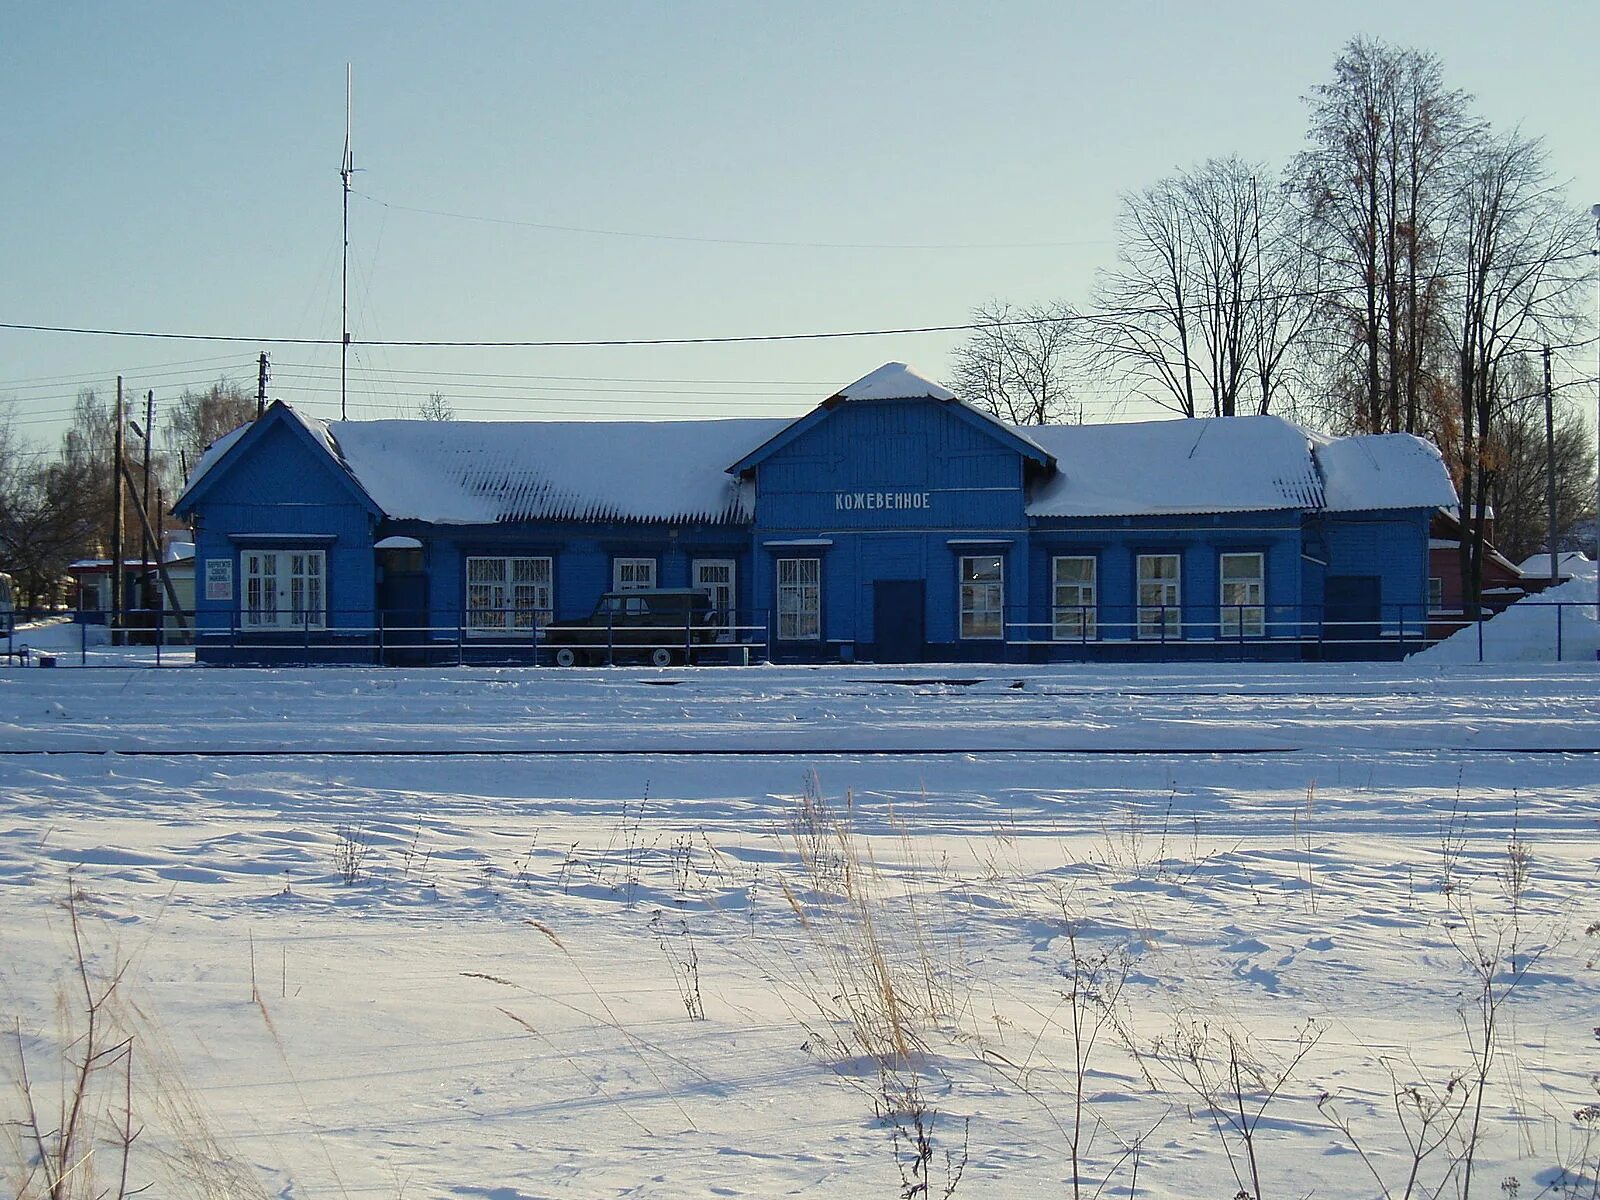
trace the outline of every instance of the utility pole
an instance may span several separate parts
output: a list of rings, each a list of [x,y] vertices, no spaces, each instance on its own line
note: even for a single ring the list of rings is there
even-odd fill
[[[266,403],[266,392],[269,375],[269,366],[267,353],[263,351],[258,357],[257,420],[263,416]]]
[[[144,449],[141,492],[139,498],[140,505],[148,517],[153,431],[154,399],[153,390],[147,390],[144,429]],[[144,551],[142,556],[141,589],[146,588],[152,554],[159,563],[161,548],[159,544],[151,545],[147,538],[141,535],[141,546]]]
[[[1546,496],[1547,506],[1550,586],[1554,587],[1558,581],[1557,515],[1554,430],[1553,425],[1553,402],[1551,348],[1547,343],[1542,350],[1543,366],[1547,464]]]
[[[346,401],[346,360],[351,339],[348,315],[348,255],[349,241],[348,218],[351,177],[354,171],[351,143],[351,116],[353,93],[353,79],[351,65],[347,63],[347,104],[345,142],[340,174],[342,182],[343,202],[343,241],[341,283],[341,320],[342,330],[341,353],[341,420],[347,420]]]
[[[117,378],[114,420],[114,454],[112,494],[112,536],[110,573],[111,587],[109,620],[112,645],[118,644],[122,610],[122,580],[124,485],[123,478],[124,422],[123,380],[120,374]]]

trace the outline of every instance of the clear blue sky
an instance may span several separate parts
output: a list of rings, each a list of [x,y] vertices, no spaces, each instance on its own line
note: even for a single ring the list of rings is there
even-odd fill
[[[1451,85],[1473,92],[1490,120],[1543,136],[1577,207],[1600,201],[1600,3],[1350,2],[1339,4],[873,4],[629,3],[14,5],[0,24],[0,321],[292,337],[338,337],[340,182],[345,62],[354,63],[356,191],[351,203],[353,331],[358,338],[581,339],[718,335],[956,323],[983,300],[1088,302],[1096,269],[1110,263],[1117,196],[1209,156],[1233,153],[1282,165],[1302,144],[1305,95],[1351,36],[1366,34],[1440,53]],[[461,414],[618,416],[796,412],[890,358],[942,376],[955,335],[735,347],[510,351],[358,348],[352,355],[351,416],[391,416],[436,383]],[[0,332],[0,398],[12,398],[21,433],[52,440],[78,386],[109,388],[118,371],[162,399],[226,373],[253,384],[255,347]],[[273,396],[337,416],[337,347],[273,347]],[[734,241],[938,245],[941,249],[792,247],[613,237],[425,215],[395,205],[518,221]],[[1024,249],[959,248],[1029,242]]]

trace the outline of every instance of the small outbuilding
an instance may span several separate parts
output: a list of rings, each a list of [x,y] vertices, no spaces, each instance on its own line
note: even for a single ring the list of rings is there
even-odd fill
[[[1395,657],[1420,645],[1427,634],[1430,517],[1457,499],[1437,450],[1409,434],[1324,439],[1273,415],[1039,428],[1008,426],[897,362],[838,391],[801,418],[630,422],[318,421],[279,403],[208,450],[175,507],[195,522],[198,655],[205,662],[541,661],[540,629],[587,616],[604,593],[683,587],[709,594],[727,660],[915,662],[1344,657]]]

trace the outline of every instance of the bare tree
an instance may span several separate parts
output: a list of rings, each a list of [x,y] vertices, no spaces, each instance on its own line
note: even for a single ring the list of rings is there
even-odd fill
[[[447,421],[454,420],[456,415],[453,408],[442,392],[432,392],[420,405],[418,411],[419,419],[427,421]]]
[[[185,390],[166,410],[161,429],[170,469],[177,472],[177,477],[169,477],[165,485],[169,496],[174,496],[182,484],[182,476],[194,467],[207,447],[230,431],[253,420],[256,414],[256,399],[254,394],[233,381],[222,379],[203,391]]]
[[[1064,304],[1050,304],[1021,309],[993,301],[972,311],[973,323],[981,326],[955,353],[950,387],[964,400],[1012,424],[1035,425],[1061,421],[1081,421],[1081,410],[1074,407],[1071,397],[1069,357],[1073,349],[1076,315]]]
[[[1546,500],[1546,478],[1549,467],[1543,398],[1535,380],[1537,361],[1534,355],[1521,355],[1525,370],[1513,382],[1516,394],[1507,401],[1487,440],[1485,454],[1493,466],[1493,482],[1487,493],[1487,505],[1493,510],[1494,545],[1514,561],[1520,561],[1546,548],[1549,536]],[[1554,433],[1554,468],[1557,503],[1557,549],[1576,548],[1582,520],[1594,503],[1594,473],[1593,442],[1581,412],[1570,401],[1556,397]]]
[[[62,599],[62,584],[68,564],[94,544],[90,519],[83,503],[83,493],[69,472],[56,463],[45,463],[16,471],[0,496],[0,557],[17,582],[21,607],[32,608],[52,605]]]
[[[1347,44],[1334,65],[1332,82],[1315,87],[1306,99],[1310,109],[1309,148],[1294,161],[1289,175],[1305,207],[1312,246],[1318,261],[1326,348],[1334,361],[1330,372],[1347,383],[1332,394],[1344,399],[1343,410],[1330,414],[1334,424],[1370,431],[1427,431],[1431,373],[1445,370],[1442,263],[1452,211],[1451,166],[1477,130],[1466,93],[1446,88],[1437,56],[1360,37]]]
[[[1188,417],[1270,411],[1284,395],[1290,354],[1305,332],[1310,312],[1302,296],[1303,253],[1294,213],[1279,188],[1263,182],[1267,169],[1235,158],[1213,159],[1123,198],[1118,267],[1101,278],[1098,321],[1092,338],[1098,363],[1135,381],[1155,401]]]
[[[1498,486],[1499,465],[1493,453],[1499,425],[1517,396],[1515,357],[1543,342],[1558,341],[1574,324],[1589,230],[1578,214],[1567,208],[1561,188],[1552,182],[1543,143],[1515,132],[1507,135],[1482,134],[1464,157],[1457,182],[1458,201],[1450,264],[1461,278],[1453,301],[1461,446],[1459,487],[1464,517],[1460,567],[1468,616],[1475,616],[1481,585],[1488,500]]]

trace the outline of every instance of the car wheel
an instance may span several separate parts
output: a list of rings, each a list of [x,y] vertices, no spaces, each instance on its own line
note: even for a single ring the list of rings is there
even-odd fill
[[[666,667],[672,665],[673,655],[671,651],[664,647],[658,647],[651,651],[650,660],[652,665],[658,667]]]
[[[578,661],[577,651],[570,647],[560,647],[554,653],[553,660],[556,665],[562,667],[570,667],[576,665]]]

